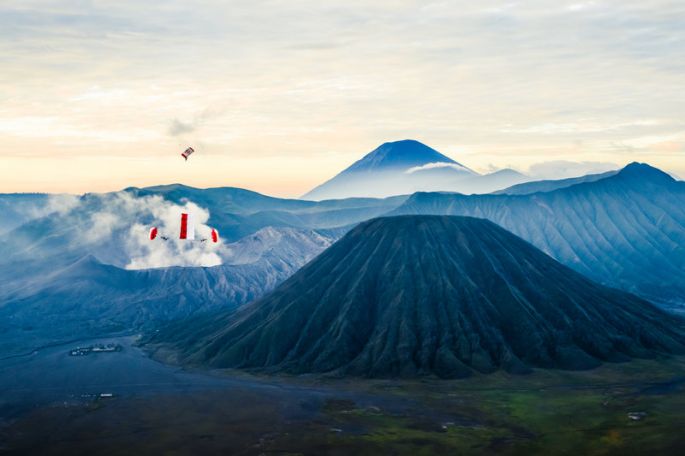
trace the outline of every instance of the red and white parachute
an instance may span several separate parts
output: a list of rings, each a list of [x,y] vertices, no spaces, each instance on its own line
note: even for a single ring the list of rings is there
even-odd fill
[[[195,225],[193,217],[188,213],[182,213],[180,221],[179,239],[192,241],[195,240]],[[149,232],[149,240],[155,240],[158,236],[163,240],[168,240],[169,236],[160,235],[157,227],[152,227]],[[218,243],[219,239],[219,234],[217,230],[211,227],[210,240],[214,243]],[[198,240],[202,242],[207,241],[206,237]]]
[[[190,218],[188,213],[182,213],[181,216],[180,232],[179,239],[195,240],[195,230],[194,219]]]
[[[195,152],[193,148],[192,147],[188,147],[185,151],[181,153],[181,155],[187,162],[188,157],[193,153]]]

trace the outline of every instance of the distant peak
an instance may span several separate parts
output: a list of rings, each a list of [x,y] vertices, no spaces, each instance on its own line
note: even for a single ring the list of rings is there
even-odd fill
[[[194,188],[180,183],[172,183],[170,184],[165,184],[153,186],[145,187],[144,186],[143,190],[152,191],[160,191],[164,192],[164,191],[183,190],[192,189]]]
[[[408,150],[421,153],[421,152],[425,152],[432,153],[430,152],[439,153],[436,150],[425,144],[417,140],[411,139],[402,140],[386,142],[377,147],[372,153],[381,150],[390,150],[396,153],[400,153],[403,151]],[[453,161],[446,157],[448,161]]]
[[[496,171],[494,171],[488,174],[488,175],[493,176],[500,175],[504,175],[519,176],[524,177],[525,175],[520,172],[515,170],[511,168],[504,168]]]
[[[404,170],[414,167],[421,166],[431,163],[444,163],[459,164],[453,160],[434,149],[418,141],[409,139],[384,143],[366,155],[344,171],[343,173],[349,172],[368,171],[379,171],[391,169],[400,169]]]
[[[646,163],[634,162],[630,163],[624,167],[622,171],[628,170],[647,169],[657,169]]]
[[[657,168],[651,166],[645,163],[632,162],[618,172],[617,176],[630,179],[646,179],[652,181],[670,182],[674,181],[673,177]]]
[[[429,147],[419,141],[412,139],[405,139],[401,140],[384,142],[380,147],[382,147],[392,145],[419,145],[425,147]]]

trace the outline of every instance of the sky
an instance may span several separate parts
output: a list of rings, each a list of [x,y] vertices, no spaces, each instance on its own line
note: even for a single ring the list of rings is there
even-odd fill
[[[0,192],[88,192],[178,182],[200,187],[237,186],[279,196],[296,197],[328,179],[383,142],[411,138],[423,142],[480,173],[509,167],[537,176],[564,177],[615,168],[633,161],[646,162],[685,178],[685,3],[681,1],[386,1],[257,1],[1,0],[0,5]],[[198,151],[186,164],[179,154],[190,144]]]

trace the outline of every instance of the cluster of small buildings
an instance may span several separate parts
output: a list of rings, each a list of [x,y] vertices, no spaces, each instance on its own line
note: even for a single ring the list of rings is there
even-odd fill
[[[86,347],[77,347],[74,349],[70,350],[69,355],[72,356],[84,356],[92,353],[111,352],[117,352],[122,350],[122,345],[116,344],[111,343],[106,345],[104,344],[99,344]]]
[[[114,394],[112,393],[105,393],[87,394],[83,393],[80,397],[84,399],[103,399],[114,398]]]

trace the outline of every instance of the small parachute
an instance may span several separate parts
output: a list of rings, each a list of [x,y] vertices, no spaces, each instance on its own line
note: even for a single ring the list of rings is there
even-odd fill
[[[181,155],[184,159],[186,161],[191,154],[195,152],[193,148],[192,147],[188,147]]]
[[[159,231],[157,227],[151,227],[150,231],[149,232],[149,240],[154,240],[158,237]],[[159,236],[161,239],[165,241],[169,239],[167,238],[169,237],[161,235],[163,236]]]

